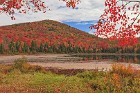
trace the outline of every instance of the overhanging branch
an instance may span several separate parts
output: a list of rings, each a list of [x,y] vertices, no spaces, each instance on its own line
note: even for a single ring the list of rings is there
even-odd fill
[[[140,0],[122,0],[120,1],[131,2],[140,2]]]

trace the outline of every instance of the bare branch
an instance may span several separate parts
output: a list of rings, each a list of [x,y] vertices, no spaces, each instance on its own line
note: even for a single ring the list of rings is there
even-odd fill
[[[131,2],[140,2],[140,0],[122,0],[120,1]]]

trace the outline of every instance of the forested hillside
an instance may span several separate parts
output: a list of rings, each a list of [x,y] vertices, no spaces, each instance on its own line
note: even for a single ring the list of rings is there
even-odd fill
[[[110,42],[109,40],[105,39],[99,38],[95,36],[71,27],[65,24],[58,22],[50,20],[44,20],[44,21],[28,23],[17,24],[9,26],[6,26],[0,27],[0,52],[1,54],[10,53],[14,54],[17,53],[40,53],[38,52],[45,53],[84,53],[88,52],[89,53],[98,52],[98,53],[102,52],[107,53],[105,52],[114,53],[129,53],[133,52],[137,53],[140,52],[140,48],[139,44],[133,47],[129,46],[121,48],[122,47],[117,47],[116,42]]]

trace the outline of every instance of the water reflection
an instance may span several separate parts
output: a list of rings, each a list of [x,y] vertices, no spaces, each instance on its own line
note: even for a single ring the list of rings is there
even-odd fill
[[[83,60],[112,60],[116,62],[121,62],[134,63],[140,64],[140,55],[71,55],[77,57],[82,57]]]

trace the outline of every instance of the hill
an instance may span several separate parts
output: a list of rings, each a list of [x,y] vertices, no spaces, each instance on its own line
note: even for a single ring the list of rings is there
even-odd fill
[[[67,25],[56,21],[50,20],[43,20],[45,21],[34,22],[28,23],[16,24],[9,26],[4,26],[0,27],[0,53],[33,53],[37,52],[54,53],[68,53],[91,52],[95,51],[94,52],[98,50],[97,48],[104,47],[108,46],[106,44],[107,40],[104,40],[95,36],[79,30],[75,28],[71,27]]]

